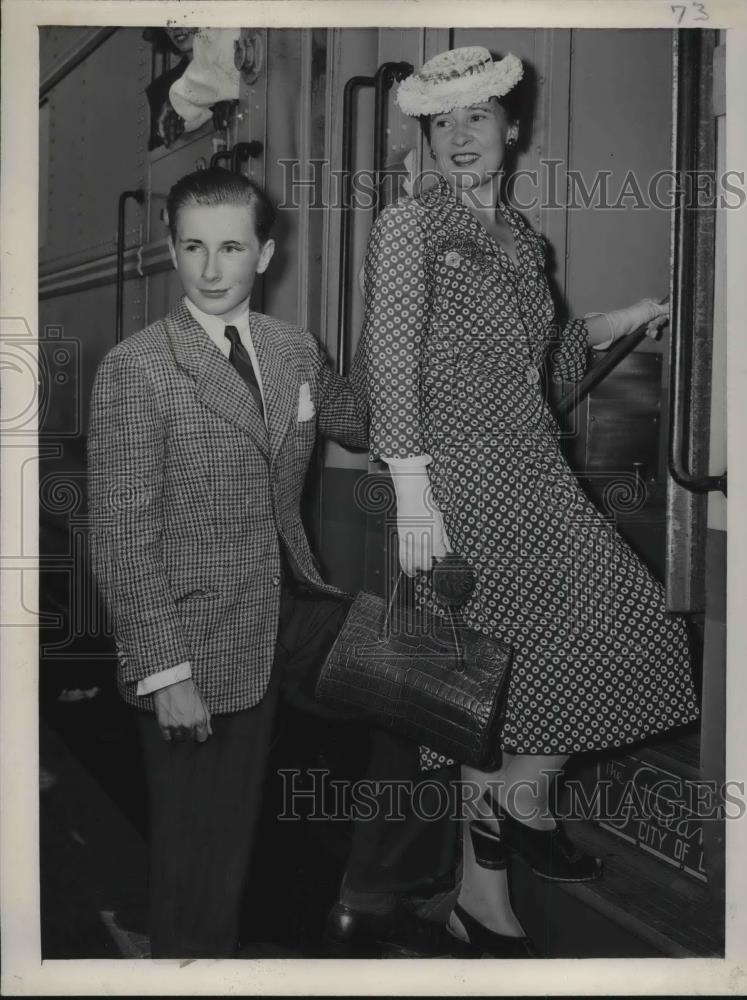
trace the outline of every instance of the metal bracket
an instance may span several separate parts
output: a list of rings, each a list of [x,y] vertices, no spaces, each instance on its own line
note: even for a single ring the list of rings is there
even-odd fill
[[[239,142],[231,149],[231,170],[236,173],[241,172],[241,164],[252,158],[257,158],[263,153],[263,145],[258,139],[246,142]]]
[[[234,42],[234,66],[242,75],[245,82],[249,84],[255,83],[264,66],[264,52],[260,34],[247,32]]]

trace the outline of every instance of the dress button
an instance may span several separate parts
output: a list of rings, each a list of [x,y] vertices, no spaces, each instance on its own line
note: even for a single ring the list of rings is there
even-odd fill
[[[273,586],[278,586],[280,583],[280,576],[278,575],[273,575],[271,583],[272,582]]]
[[[455,251],[449,251],[445,256],[445,263],[450,267],[457,267],[461,262],[461,257],[459,253]]]

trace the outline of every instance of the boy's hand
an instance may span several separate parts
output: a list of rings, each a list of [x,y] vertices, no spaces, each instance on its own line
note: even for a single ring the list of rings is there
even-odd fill
[[[158,724],[164,741],[191,741],[204,742],[212,732],[209,713],[196,686],[191,678],[181,681],[156,691],[153,696]]]

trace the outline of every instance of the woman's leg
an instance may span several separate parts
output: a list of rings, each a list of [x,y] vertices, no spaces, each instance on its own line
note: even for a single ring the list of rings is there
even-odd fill
[[[498,847],[500,835],[500,827],[489,802],[489,793],[498,799],[497,790],[509,783],[507,775],[513,758],[504,753],[501,769],[493,772],[484,772],[463,764],[461,770],[462,780],[469,792],[465,795],[466,815],[462,821],[463,870],[458,902],[470,914],[487,928],[501,934],[512,936],[521,936],[525,933],[511,906],[508,881],[508,868],[497,869],[479,865],[469,828],[472,821],[477,820],[495,836]],[[467,938],[456,914],[452,913],[449,920],[450,928],[460,937]]]
[[[556,825],[550,806],[550,795],[554,779],[561,773],[568,759],[568,755],[515,755],[504,751],[502,765],[496,772],[487,773],[468,768],[469,774],[462,777],[489,791],[494,800],[507,812],[526,826],[540,830],[552,830]]]
[[[511,906],[508,879],[508,867],[487,867],[478,860],[470,830],[471,819],[465,818],[462,822],[463,844],[463,864],[462,879],[457,903],[486,928],[499,934],[511,937],[524,937],[524,931]],[[450,930],[462,940],[469,940],[469,936],[456,912],[451,912],[448,923]],[[497,834],[492,833],[496,855],[504,852]],[[489,831],[483,838],[483,844],[488,843],[487,850],[489,854],[491,835]]]
[[[551,809],[551,791],[554,780],[562,770],[568,759],[566,755],[513,755],[504,752],[501,768],[493,772],[482,772],[472,768],[463,768],[463,780],[469,784],[464,797],[470,804],[472,812],[491,824],[491,828],[503,838],[504,846],[517,850],[539,876],[553,881],[574,882],[592,881],[602,874],[601,860],[580,850],[566,834],[562,825],[556,822]]]

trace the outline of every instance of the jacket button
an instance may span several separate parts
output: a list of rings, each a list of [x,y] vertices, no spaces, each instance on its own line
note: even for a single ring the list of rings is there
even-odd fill
[[[280,576],[278,575],[273,575],[271,583],[272,582],[273,586],[278,586],[280,583]]]

